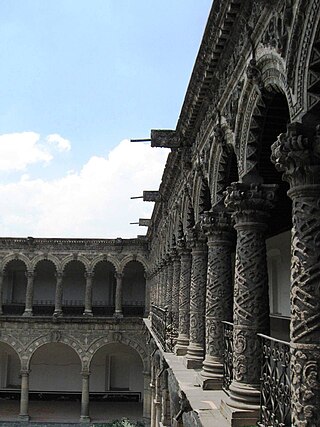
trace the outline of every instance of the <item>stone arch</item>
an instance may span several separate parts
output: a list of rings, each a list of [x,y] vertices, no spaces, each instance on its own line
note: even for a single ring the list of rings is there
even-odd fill
[[[97,264],[101,262],[106,262],[112,264],[115,269],[115,271],[119,271],[120,269],[120,265],[119,260],[112,256],[113,255],[100,254],[100,255],[95,257],[91,262],[88,269],[93,272]]]
[[[1,271],[4,271],[10,261],[19,260],[23,262],[25,264],[27,271],[31,271],[33,270],[33,266],[32,263],[29,258],[25,255],[21,253],[13,253],[11,254],[6,256],[2,259],[1,264]]]
[[[55,330],[34,339],[29,343],[25,350],[26,357],[24,361],[25,365],[29,370],[32,357],[37,350],[41,347],[47,344],[57,343],[61,343],[66,345],[73,349],[79,358],[81,363],[82,367],[84,366],[84,362],[83,362],[85,354],[84,348],[82,346],[76,339],[69,335],[63,333],[59,330]]]
[[[128,263],[132,261],[136,261],[140,263],[143,267],[146,273],[148,273],[150,269],[149,263],[147,261],[144,257],[139,254],[129,254],[131,255],[126,255],[121,261],[118,272],[123,273],[124,269]]]
[[[97,351],[106,345],[114,343],[119,343],[124,344],[136,350],[140,357],[142,361],[143,365],[143,371],[148,372],[150,368],[148,355],[144,348],[137,342],[126,336],[120,332],[113,332],[112,336],[107,336],[99,338],[92,343],[87,350],[84,360],[85,365],[89,369],[93,358]]]
[[[49,261],[54,265],[57,272],[60,271],[61,271],[61,263],[59,259],[55,256],[51,254],[39,254],[32,259],[32,264],[34,271],[36,268],[38,263],[42,261]]]
[[[22,370],[23,364],[23,346],[20,342],[20,341],[10,335],[7,335],[0,338],[0,343],[8,345],[16,354],[17,355],[20,362],[20,366]]]
[[[73,261],[77,261],[83,264],[86,271],[90,271],[90,263],[88,259],[85,256],[76,254],[71,254],[73,255],[69,255],[62,260],[61,265],[61,271],[63,272],[68,264]]]
[[[265,101],[273,94],[278,93],[284,95],[286,99],[291,119],[294,111],[292,96],[286,81],[286,77],[282,59],[277,54],[271,53],[262,55],[257,61],[257,67],[260,73],[263,89],[259,89],[258,86],[247,80],[240,98],[239,113],[235,134],[236,147],[239,151],[238,165],[240,178],[254,169],[257,163],[257,138],[261,128],[261,123],[266,113],[267,106]]]

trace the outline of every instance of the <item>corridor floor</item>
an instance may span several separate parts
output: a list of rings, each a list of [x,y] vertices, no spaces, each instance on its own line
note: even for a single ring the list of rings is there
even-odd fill
[[[58,402],[50,401],[46,402],[40,401],[29,401],[29,413],[31,421],[40,422],[44,421],[66,423],[78,422],[80,417],[80,403],[71,401],[65,402]],[[117,402],[90,402],[90,416],[92,422],[109,422],[118,419],[127,418],[133,421],[142,420],[142,403],[130,402],[131,403]],[[19,401],[6,400],[0,399],[0,421],[15,421],[19,419],[18,415],[19,411]]]

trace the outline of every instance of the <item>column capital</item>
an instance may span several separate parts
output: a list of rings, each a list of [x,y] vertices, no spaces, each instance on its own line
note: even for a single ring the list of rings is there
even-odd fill
[[[249,223],[253,226],[258,223],[265,224],[269,216],[269,212],[274,206],[276,199],[276,191],[278,186],[274,184],[249,184],[241,182],[236,182],[231,184],[231,186],[227,187],[225,194],[225,206],[233,212],[232,217],[236,222],[235,229],[242,223]]]
[[[57,271],[55,274],[56,279],[58,280],[62,280],[64,275],[64,272],[62,271]]]
[[[84,275],[86,279],[92,279],[94,275],[94,272],[92,271],[86,271]]]
[[[231,213],[224,210],[216,211],[210,211],[204,212],[201,216],[201,228],[203,232],[208,238],[208,244],[213,236],[225,237],[228,241],[233,239],[233,223]]]
[[[306,137],[303,132],[303,126],[299,123],[295,122],[288,125],[286,133],[280,134],[277,140],[271,147],[272,152],[271,159],[278,171],[283,172],[283,179],[287,181],[292,189],[297,186],[310,185],[320,182],[320,125],[316,126],[315,133],[312,137]]]
[[[122,272],[116,272],[115,271],[114,276],[117,280],[119,280],[123,279],[124,275]]]
[[[30,372],[31,371],[27,368],[22,368],[20,371],[20,375],[23,376],[28,376]]]
[[[34,270],[27,270],[25,273],[25,274],[27,278],[28,279],[32,279],[34,278],[36,274],[35,274]]]

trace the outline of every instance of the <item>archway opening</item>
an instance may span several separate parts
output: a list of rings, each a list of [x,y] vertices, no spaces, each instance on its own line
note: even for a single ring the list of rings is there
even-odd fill
[[[85,268],[82,262],[75,260],[69,262],[66,266],[64,270],[63,283],[63,310],[64,314],[75,315],[82,315],[84,307],[84,300],[86,283],[85,274]]]
[[[2,419],[10,420],[12,417],[16,417],[19,413],[19,407],[21,384],[20,374],[21,366],[20,360],[18,355],[14,349],[6,343],[0,342],[0,399],[1,415]]]
[[[144,266],[138,261],[129,261],[126,265],[123,271],[123,286],[122,291],[123,299],[123,311],[124,315],[143,315],[144,311],[145,303],[145,299],[146,283]]]
[[[109,262],[104,261],[100,261],[94,268],[94,276],[92,294],[92,307],[94,315],[111,315],[114,313],[115,297],[115,288],[116,284],[115,273],[115,268],[113,264]]]
[[[20,260],[12,260],[6,265],[5,270],[5,274],[3,286],[3,312],[5,315],[8,314],[20,315],[23,313],[25,306],[26,292],[27,282],[26,271],[26,266],[24,262]]]
[[[274,91],[265,95],[263,99],[265,106],[265,113],[263,118],[261,130],[259,172],[265,184],[277,184],[278,186],[276,203],[268,222],[268,233],[266,242],[267,248],[267,255],[269,286],[270,316],[271,336],[276,338],[288,340],[289,338],[290,294],[290,267],[291,259],[290,248],[292,221],[292,204],[290,198],[286,195],[289,188],[287,183],[282,180],[282,174],[276,170],[275,166],[271,161],[271,145],[276,141],[279,134],[287,132],[287,125],[290,121],[290,116],[286,97],[281,91]]]
[[[55,265],[50,261],[46,260],[42,260],[37,263],[35,270],[34,283],[34,289],[33,310],[34,314],[39,315],[52,314],[54,310],[55,302],[56,274],[56,270]]]

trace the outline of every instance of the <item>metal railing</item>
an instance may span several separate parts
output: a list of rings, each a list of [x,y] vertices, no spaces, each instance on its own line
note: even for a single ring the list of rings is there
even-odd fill
[[[272,426],[279,427],[284,427],[291,426],[291,418],[290,407],[291,401],[290,378],[289,367],[290,369],[290,347],[289,343],[260,334],[258,334],[262,340],[263,356],[261,382],[261,392],[260,419],[258,423],[259,427],[268,427]]]
[[[222,386],[224,391],[228,394],[229,392],[229,387],[232,381],[233,377],[233,323],[225,321],[223,321],[224,331],[224,346],[223,369],[223,384]]]
[[[165,351],[172,352],[175,344],[175,334],[173,330],[172,313],[166,308],[159,307],[151,303],[151,327],[155,334],[162,347]]]

